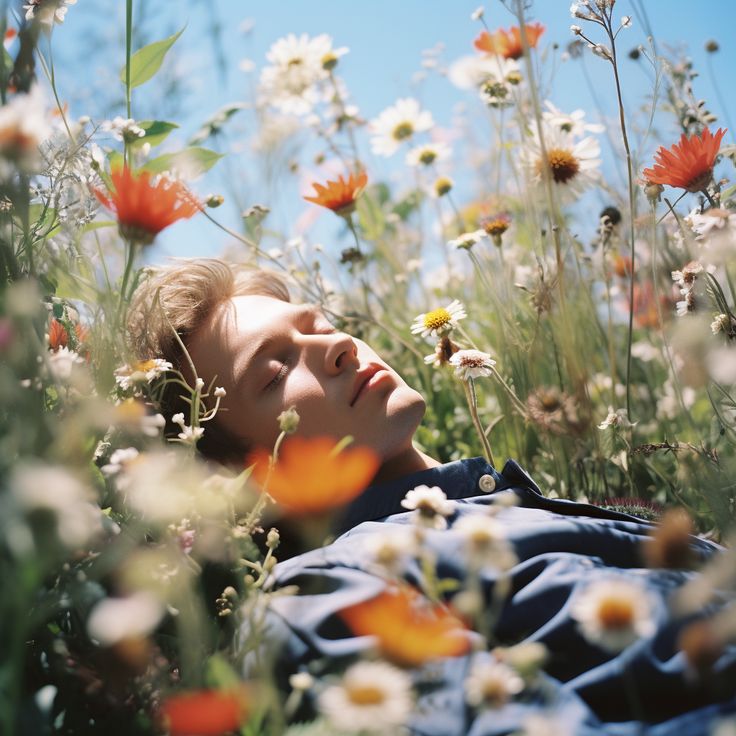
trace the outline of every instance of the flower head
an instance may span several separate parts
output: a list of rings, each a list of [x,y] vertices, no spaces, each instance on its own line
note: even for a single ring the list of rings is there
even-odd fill
[[[336,181],[327,181],[325,185],[314,182],[312,185],[315,191],[315,196],[305,196],[304,199],[327,208],[341,216],[346,216],[353,212],[357,198],[361,195],[367,184],[367,175],[364,171],[357,174],[351,173],[347,179],[340,175]]]
[[[394,105],[386,109],[374,120],[369,124],[373,136],[371,140],[372,151],[377,154],[388,157],[394,154],[402,143],[409,140],[417,133],[429,130],[434,123],[430,112],[421,110],[418,102],[412,98],[403,98],[396,101]]]
[[[505,536],[503,527],[497,520],[487,515],[474,514],[461,517],[452,528],[462,536],[470,563],[476,568],[482,565],[487,565],[500,570],[510,569],[517,562],[517,558]]]
[[[504,663],[493,661],[478,661],[473,666],[468,677],[465,681],[465,692],[468,703],[473,706],[499,707],[504,705],[515,695],[522,691],[524,687],[524,681],[513,669]]]
[[[131,364],[127,364],[115,370],[115,380],[118,386],[125,391],[133,388],[140,384],[149,383],[158,378],[166,372],[172,370],[172,364],[166,360],[156,358],[152,359],[136,361]]]
[[[420,145],[413,148],[406,154],[406,163],[411,166],[430,166],[438,162],[446,160],[450,157],[451,151],[450,147],[443,143],[439,142]]]
[[[95,196],[107,208],[116,213],[120,235],[125,239],[145,245],[152,243],[158,233],[178,220],[190,218],[201,210],[201,205],[182,183],[163,176],[155,178],[150,172],[142,171],[134,173],[127,166],[112,170],[110,177],[114,188],[106,194],[97,189],[94,190]]]
[[[457,249],[462,249],[469,250],[483,239],[487,237],[487,233],[483,228],[475,231],[463,233],[455,239],[449,241],[448,245]]]
[[[250,697],[245,687],[241,686],[231,690],[199,690],[180,693],[165,698],[161,706],[159,714],[170,736],[190,736],[194,734],[201,736],[220,736],[237,730],[247,717],[250,709]]]
[[[569,203],[576,200],[585,189],[597,181],[597,171],[600,165],[600,146],[596,139],[590,136],[579,140],[575,135],[558,126],[544,121],[544,130],[545,152],[543,153],[540,138],[536,130],[521,153],[521,161],[529,173],[532,183],[538,186],[543,186],[545,176],[549,178],[562,203]]]
[[[307,438],[292,436],[284,441],[277,461],[269,475],[269,453],[265,449],[257,450],[247,459],[254,464],[253,477],[282,507],[295,514],[317,514],[345,504],[354,498],[368,485],[378,468],[378,459],[372,451],[364,447],[349,448],[335,453],[335,441],[328,437]]]
[[[502,243],[502,236],[508,229],[511,223],[511,219],[509,215],[505,214],[499,214],[481,220],[481,226],[485,233],[491,237],[495,246],[501,247]]]
[[[339,684],[330,685],[319,696],[318,709],[341,732],[393,733],[396,728],[404,724],[412,709],[413,701],[410,676],[390,664],[380,662],[359,662],[348,668]]]
[[[466,317],[467,315],[461,302],[454,300],[446,307],[440,307],[429,312],[418,315],[415,319],[411,329],[412,334],[421,334],[422,337],[437,336],[450,331],[457,326],[458,321]]]
[[[26,11],[25,18],[27,21],[36,20],[40,23],[46,25],[51,26],[55,23],[62,24],[68,11],[68,6],[76,4],[77,0],[28,0],[30,1],[22,7]]]
[[[679,141],[670,148],[660,147],[655,155],[655,164],[652,168],[646,169],[642,172],[647,181],[653,184],[667,185],[684,189],[690,192],[702,191],[712,177],[715,160],[720,148],[721,141],[727,130],[719,128],[714,136],[706,126],[701,134],[688,137],[683,133]]]
[[[578,623],[581,631],[587,640],[610,652],[619,652],[640,638],[651,636],[655,629],[651,594],[639,583],[620,578],[594,581],[574,600],[571,609],[571,615]]]
[[[422,525],[437,529],[443,529],[447,527],[446,517],[454,513],[454,504],[448,500],[446,494],[437,486],[429,487],[425,485],[420,485],[407,492],[401,504],[404,508],[417,511],[417,518]]]
[[[452,342],[448,336],[444,334],[439,340],[433,353],[424,357],[425,364],[440,367],[446,365],[449,361],[453,354],[457,352],[459,348],[456,344]]]
[[[495,54],[507,59],[520,59],[523,55],[523,47],[520,28],[516,25],[507,30],[499,29],[492,34],[484,30],[474,41],[475,49],[490,54]],[[530,48],[536,48],[539,39],[544,32],[546,28],[539,22],[525,25],[525,35]]]
[[[42,163],[38,145],[52,134],[51,128],[48,123],[43,95],[39,85],[34,85],[27,94],[17,94],[8,103],[0,107],[0,157],[15,164],[26,172],[36,171]],[[0,170],[0,175],[5,176],[4,165]]]
[[[412,667],[440,657],[459,656],[466,653],[470,646],[467,630],[459,619],[442,606],[432,604],[412,588],[402,588],[382,593],[371,599],[343,609],[339,614],[357,636],[375,636],[381,652],[385,657],[399,665]]]
[[[486,377],[492,375],[493,367],[496,362],[488,353],[472,349],[466,349],[455,352],[449,360],[449,363],[455,367],[455,376],[465,381],[481,377]]]

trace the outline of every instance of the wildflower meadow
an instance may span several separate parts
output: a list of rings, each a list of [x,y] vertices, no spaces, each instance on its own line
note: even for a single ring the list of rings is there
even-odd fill
[[[698,676],[736,639],[736,151],[723,100],[702,99],[700,70],[677,39],[656,36],[643,0],[495,0],[477,8],[441,10],[466,39],[463,55],[451,58],[433,36],[400,88],[369,110],[343,77],[349,66],[392,65],[377,49],[347,49],[339,37],[304,32],[284,17],[283,34],[265,39],[267,52],[253,58],[219,42],[218,23],[240,24],[243,40],[259,34],[237,2],[207,27],[184,17],[197,3],[176,2],[177,28],[166,34],[144,0],[114,2],[117,44],[87,46],[100,91],[84,97],[58,60],[77,54],[67,32],[73,20],[93,12],[87,0],[21,0],[2,4],[3,60],[0,64],[0,614],[0,734],[139,735],[401,733],[421,686],[415,674],[470,650],[469,630],[489,642],[508,588],[500,584],[491,606],[473,604],[475,574],[486,564],[508,571],[516,555],[493,518],[459,524],[470,574],[459,588],[448,583],[423,544],[423,534],[443,529],[453,507],[440,489],[419,485],[401,501],[416,521],[401,538],[377,538],[370,553],[385,579],[400,582],[408,559],[419,564],[429,582],[421,593],[404,583],[340,614],[348,630],[377,641],[373,655],[330,671],[303,671],[283,683],[271,662],[263,612],[284,592],[273,587],[273,571],[295,535],[300,548],[320,548],[330,537],[333,516],[369,485],[377,459],[348,436],[303,436],[297,407],[279,416],[273,445],[218,462],[200,452],[233,402],[232,390],[137,348],[156,317],[156,294],[142,292],[152,265],[193,253],[275,271],[288,285],[294,302],[318,305],[318,330],[345,332],[370,344],[427,402],[416,445],[441,463],[482,455],[498,468],[509,457],[528,470],[546,496],[621,511],[654,523],[643,545],[643,566],[694,570],[690,582],[673,590],[670,617],[686,617],[718,598],[730,602],[684,631],[677,645]],[[595,586],[570,608],[577,627],[605,651],[618,651],[652,632],[650,601],[633,579]],[[507,646],[469,672],[463,689],[468,709],[493,709],[524,698],[546,698],[534,679],[545,657],[543,644]],[[216,109],[176,71],[196,37],[196,62],[239,75],[239,97]],[[571,91],[576,105],[564,108],[554,96],[554,77],[566,65],[595,69],[595,84]],[[691,533],[718,542],[724,550],[704,566],[687,552]],[[422,92],[428,84],[445,87],[462,100],[450,111],[430,108]],[[634,64],[647,88],[634,98],[622,78]],[[531,720],[525,734],[569,733]],[[554,38],[545,19],[566,17],[564,36]],[[277,385],[289,369],[285,363],[270,380]],[[729,69],[714,76],[727,91]],[[718,63],[717,40],[705,52]]]

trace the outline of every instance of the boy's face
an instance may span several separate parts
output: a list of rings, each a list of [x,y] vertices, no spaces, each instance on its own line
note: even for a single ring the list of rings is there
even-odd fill
[[[237,296],[224,303],[190,342],[191,357],[206,385],[212,380],[227,391],[217,420],[229,431],[253,446],[272,447],[279,432],[277,416],[293,405],[301,417],[297,433],[303,436],[330,435],[337,440],[351,434],[356,444],[371,447],[383,462],[410,448],[412,437],[423,416],[425,403],[421,395],[413,389],[366,344],[334,329],[315,306],[293,304],[265,296]]]

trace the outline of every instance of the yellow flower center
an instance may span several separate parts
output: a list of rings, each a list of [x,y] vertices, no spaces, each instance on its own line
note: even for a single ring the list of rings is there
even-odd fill
[[[614,598],[603,599],[599,606],[598,613],[598,618],[604,629],[611,630],[620,630],[630,627],[634,619],[634,612],[632,602]]]
[[[298,66],[302,64],[303,60],[299,57],[292,57],[288,62],[287,66],[290,67]]]
[[[348,686],[346,691],[351,702],[358,706],[379,705],[385,701],[385,693],[377,687],[369,685],[361,685],[357,686]]]
[[[498,218],[485,222],[483,226],[486,233],[490,235],[501,235],[508,229],[509,225],[507,220],[501,218]]]
[[[579,171],[580,167],[579,161],[569,149],[553,148],[547,151],[547,163],[549,171],[554,181],[558,183],[565,183],[575,177]],[[543,168],[544,164],[541,158],[536,162],[536,171],[538,175],[542,175]]]
[[[132,372],[147,372],[155,367],[156,363],[153,359],[137,361],[131,365]]]
[[[439,308],[429,312],[424,315],[424,322],[425,328],[432,330],[437,330],[441,329],[449,324],[451,320],[451,316],[447,309],[443,308]]]
[[[424,149],[421,153],[419,157],[420,162],[424,165],[428,165],[432,164],[435,160],[437,156],[436,152],[431,149]]]
[[[443,196],[451,191],[453,185],[451,180],[445,177],[441,177],[435,181],[434,187],[435,191],[438,196]]]
[[[494,677],[486,679],[482,686],[483,697],[485,701],[491,704],[500,705],[504,704],[508,699],[508,693],[501,680]]]
[[[333,52],[329,52],[323,56],[321,60],[322,68],[325,70],[329,71],[335,68],[338,62],[338,58]]]
[[[414,132],[414,129],[412,123],[408,121],[403,121],[396,126],[392,132],[392,136],[397,140],[401,141],[411,137]]]

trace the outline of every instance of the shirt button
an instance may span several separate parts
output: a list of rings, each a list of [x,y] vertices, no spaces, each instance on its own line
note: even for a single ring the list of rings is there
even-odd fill
[[[494,491],[496,486],[496,483],[492,475],[488,474],[485,474],[480,477],[478,484],[482,492],[486,493],[490,493]]]

